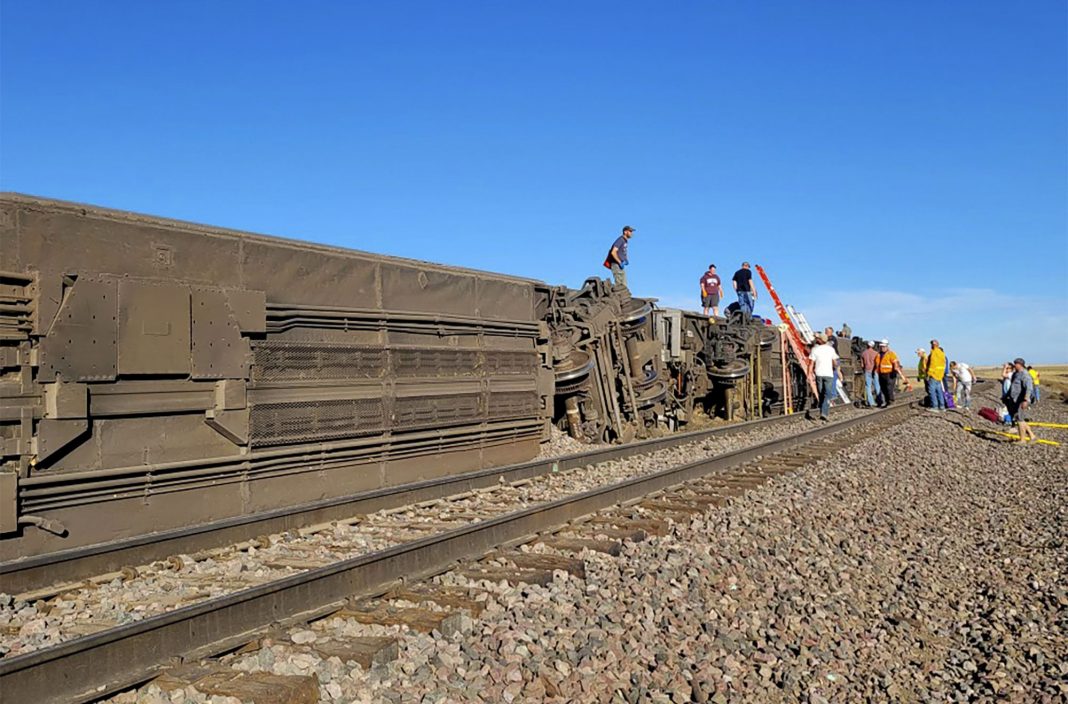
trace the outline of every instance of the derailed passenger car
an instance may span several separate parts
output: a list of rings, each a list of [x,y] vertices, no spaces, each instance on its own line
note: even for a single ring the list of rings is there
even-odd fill
[[[531,281],[41,199],[5,194],[0,202],[0,365],[2,462],[0,520],[3,560],[168,529],[452,473],[525,460],[538,452],[552,391]]]
[[[584,443],[622,442],[695,426],[695,421],[753,419],[804,408],[807,392],[804,375],[775,328],[738,316],[714,321],[693,312],[662,308],[602,279],[589,278],[580,289],[50,200],[5,194],[0,201],[0,558],[7,561],[187,527],[533,458],[552,424]]]

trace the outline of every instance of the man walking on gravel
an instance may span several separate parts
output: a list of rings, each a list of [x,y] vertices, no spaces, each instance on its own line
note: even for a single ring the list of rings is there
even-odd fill
[[[964,410],[970,409],[972,385],[975,380],[974,376],[969,365],[962,362],[952,361],[950,367],[953,380],[953,393],[957,401],[958,408]]]
[[[1031,396],[1033,391],[1033,381],[1027,370],[1025,361],[1021,358],[1016,358],[1013,363],[1014,370],[1011,379],[1009,391],[1003,399],[1013,419],[1018,424],[1019,437],[1021,442],[1027,442],[1036,438],[1026,421]]]
[[[880,394],[878,373],[876,367],[879,355],[874,348],[874,341],[868,341],[866,349],[861,355],[861,359],[864,375],[866,400],[868,408],[876,406],[876,400]]]
[[[743,262],[741,268],[736,272],[732,278],[733,287],[736,292],[740,309],[747,320],[751,318],[757,297],[757,293],[755,285],[753,281],[749,262]]]
[[[635,230],[629,225],[623,227],[621,236],[614,241],[604,262],[604,266],[612,271],[615,286],[627,286],[625,267],[629,264],[628,253],[628,243]]]
[[[927,390],[931,405],[928,411],[935,412],[944,412],[947,408],[943,378],[946,373],[946,357],[937,340],[931,340],[931,350],[927,357],[926,365],[924,370],[927,383]]]
[[[879,342],[879,354],[876,366],[879,376],[879,384],[883,394],[883,402],[879,407],[885,407],[894,403],[896,386],[898,377],[904,375],[898,356],[889,347],[887,338]],[[906,388],[911,392],[911,385],[906,378]]]
[[[829,420],[829,413],[836,372],[839,364],[839,357],[833,346],[829,343],[824,335],[817,333],[815,337],[815,343],[810,353],[810,362],[816,378],[821,421]]]
[[[700,279],[701,299],[705,316],[709,316],[709,310],[711,307],[713,317],[718,317],[718,307],[722,294],[721,280],[716,271],[716,265],[710,264],[708,269]]]

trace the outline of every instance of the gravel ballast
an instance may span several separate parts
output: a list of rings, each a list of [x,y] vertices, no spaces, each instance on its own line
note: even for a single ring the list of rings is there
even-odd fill
[[[1068,532],[1068,456],[1063,448],[989,441],[958,428],[965,416],[922,414],[895,428],[736,499],[664,537],[627,546],[619,559],[590,553],[586,581],[559,572],[549,587],[480,584],[496,594],[470,630],[449,636],[405,634],[399,660],[372,669],[330,673],[324,701],[442,702],[447,701],[699,701],[980,701],[1055,702],[1068,698],[1068,658],[1065,536]],[[281,675],[293,669],[276,653],[243,656],[242,669],[264,662]],[[1057,407],[1038,407],[1035,418],[1066,422],[1068,414]],[[437,579],[448,584],[468,584],[461,577],[447,575]]]
[[[73,588],[53,599],[28,602],[0,592],[0,658],[27,653],[111,627],[137,621],[178,608],[282,578],[318,566],[377,551],[428,535],[417,524],[458,527],[477,519],[465,518],[475,512],[489,517],[502,514],[728,452],[811,429],[814,424],[799,415],[733,435],[708,437],[678,446],[541,475],[532,479],[496,487],[461,499],[441,501],[432,506],[391,509],[373,513],[352,524],[338,523],[328,529],[302,535],[295,532],[265,536],[256,546],[220,551],[207,559],[195,559],[183,554],[147,565],[138,565],[132,578],[117,577],[90,588]],[[838,420],[868,412],[851,407],[839,409]],[[562,449],[570,438],[558,435],[556,449]]]

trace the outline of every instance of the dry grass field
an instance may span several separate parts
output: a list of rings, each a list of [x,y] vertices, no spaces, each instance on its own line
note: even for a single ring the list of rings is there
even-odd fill
[[[1042,399],[1051,399],[1056,398],[1068,403],[1068,365],[1037,366],[1040,375]],[[980,378],[989,379],[1000,379],[1001,367],[976,367],[976,373]]]
[[[1068,365],[1048,365],[1037,367],[1040,375],[1043,399],[1057,399],[1068,403]],[[1000,379],[1001,367],[981,366],[974,369],[980,379],[993,380]],[[909,380],[915,385],[917,372],[916,367],[905,367],[904,370]]]

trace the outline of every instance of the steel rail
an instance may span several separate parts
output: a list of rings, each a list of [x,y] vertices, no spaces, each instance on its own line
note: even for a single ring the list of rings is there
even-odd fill
[[[457,560],[479,556],[498,546],[556,528],[578,518],[714,472],[727,470],[755,459],[806,444],[896,414],[907,415],[912,405],[901,404],[782,438],[595,489],[354,558],[74,640],[46,649],[0,661],[0,688],[6,701],[46,704],[89,701],[152,678],[166,662],[183,657],[206,657],[241,645],[275,623],[329,614],[351,598],[378,595],[402,579],[447,571]]]
[[[780,424],[799,417],[795,414],[761,419],[709,429],[686,432],[554,458],[474,471],[379,489],[171,530],[54,552],[43,555],[0,562],[0,576],[5,592],[13,594],[86,578],[132,565],[147,563],[177,554],[190,553],[236,543],[267,534],[283,532],[364,513],[437,499],[494,485],[502,481],[509,482],[670,448],[715,437],[726,437]],[[305,461],[314,463],[321,456],[316,452],[306,452]]]

